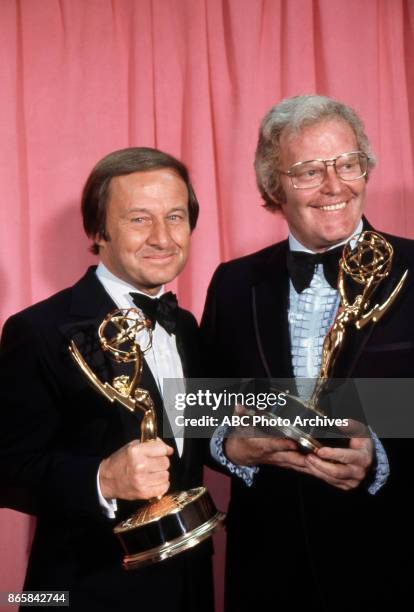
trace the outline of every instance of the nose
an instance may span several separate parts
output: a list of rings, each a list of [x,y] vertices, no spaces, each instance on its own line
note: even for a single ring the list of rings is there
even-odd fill
[[[147,243],[154,247],[161,248],[166,248],[171,246],[172,240],[169,228],[165,220],[154,219],[152,223],[150,232],[147,239]]]
[[[325,193],[337,194],[341,192],[343,185],[341,181],[338,177],[333,163],[326,163],[326,170],[325,177],[320,189]]]

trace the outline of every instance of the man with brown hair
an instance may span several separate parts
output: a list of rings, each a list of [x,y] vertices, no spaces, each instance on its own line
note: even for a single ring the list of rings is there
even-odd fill
[[[162,379],[200,376],[197,323],[190,313],[178,307],[173,295],[163,297],[163,287],[180,273],[187,260],[191,232],[196,224],[199,206],[184,165],[168,154],[149,148],[129,148],[109,154],[96,165],[85,184],[82,200],[83,225],[100,260],[98,267],[91,267],[77,284],[11,317],[5,324],[0,349],[0,382],[3,417],[0,438],[0,462],[1,498],[4,505],[37,515],[37,524],[24,589],[40,591],[69,591],[71,610],[167,609],[175,612],[212,611],[213,605],[210,541],[166,561],[128,572],[122,568],[123,551],[112,531],[115,525],[130,515],[142,501],[162,495],[167,491],[186,490],[202,483],[203,446],[196,441],[168,435],[169,422],[163,406]],[[140,386],[150,392],[164,437],[144,444],[139,443],[140,418],[116,402],[112,404],[93,389],[71,359],[68,348],[71,339],[75,339],[85,360],[103,381],[112,380],[116,366],[101,352],[97,337],[98,326],[113,308],[132,308],[138,303],[144,312],[151,299],[169,313],[168,321],[157,314],[154,321],[152,347],[146,354]],[[17,392],[23,377],[26,393]]]

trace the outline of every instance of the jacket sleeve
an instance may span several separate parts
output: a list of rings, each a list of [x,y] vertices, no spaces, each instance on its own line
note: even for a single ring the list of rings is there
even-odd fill
[[[81,517],[87,515],[102,516],[99,504],[96,483],[97,471],[102,457],[81,452],[70,445],[65,427],[64,410],[65,398],[55,374],[54,361],[59,358],[58,351],[50,355],[45,349],[48,339],[42,336],[41,331],[20,313],[8,319],[4,327],[0,347],[0,393],[1,397],[0,458],[0,504],[30,514],[58,513],[63,518]]]

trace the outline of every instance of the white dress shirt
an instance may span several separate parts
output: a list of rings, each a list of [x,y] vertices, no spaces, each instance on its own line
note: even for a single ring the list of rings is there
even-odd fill
[[[318,264],[310,285],[300,293],[297,293],[291,280],[289,288],[289,306],[288,315],[291,344],[293,370],[299,395],[304,399],[310,399],[321,365],[322,351],[324,339],[335,318],[340,302],[340,298],[337,289],[332,288],[324,276],[322,264]],[[384,485],[389,475],[389,465],[386,453],[380,441],[375,433],[371,431],[375,448],[376,460],[375,480],[368,488],[369,493],[374,494]],[[289,237],[289,246],[291,251],[300,251],[314,253],[302,245],[290,232]],[[353,234],[350,242],[352,249],[355,245],[356,238],[363,230],[363,223],[361,219]],[[348,239],[330,248],[334,248],[346,243]]]
[[[152,347],[146,351],[144,357],[158,386],[161,396],[163,395],[163,379],[175,379],[178,385],[183,379],[183,372],[181,360],[177,348],[175,334],[170,334],[160,325],[156,322],[152,336]],[[101,261],[98,266],[96,272],[97,277],[118,308],[123,309],[136,308],[130,293],[143,293],[128,283],[120,279],[110,272]],[[102,508],[109,518],[114,518],[116,509],[116,500],[105,500],[101,494],[99,483],[99,471],[98,474],[98,494]],[[183,452],[184,439],[176,434],[175,439],[179,455],[181,456]],[[156,296],[146,296],[152,298],[160,297],[164,292],[163,286]],[[140,341],[140,334],[136,340]],[[143,345],[147,344],[144,338]]]

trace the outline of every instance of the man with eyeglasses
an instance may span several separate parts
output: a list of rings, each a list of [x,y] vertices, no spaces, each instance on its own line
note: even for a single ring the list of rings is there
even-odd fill
[[[258,610],[375,610],[387,603],[400,610],[409,595],[411,568],[411,505],[405,497],[411,486],[411,441],[383,440],[383,447],[376,435],[350,438],[347,448],[323,447],[314,453],[304,454],[293,440],[274,437],[239,437],[230,431],[216,432],[211,445],[214,457],[233,474],[227,528],[226,612]],[[301,379],[317,378],[321,363],[323,341],[340,306],[337,288],[338,265],[343,245],[370,227],[363,214],[368,175],[376,163],[361,121],[352,108],[325,96],[310,95],[287,98],[269,110],[261,125],[255,163],[258,187],[269,212],[281,212],[289,225],[288,239],[253,254],[219,266],[210,284],[202,325],[212,376],[295,379],[299,390]],[[410,274],[390,312],[367,331],[357,334],[352,345],[340,352],[335,371],[336,377],[414,377],[414,327],[411,322],[414,305],[414,294]],[[414,263],[414,241],[387,236],[394,249],[393,276],[398,277]]]

